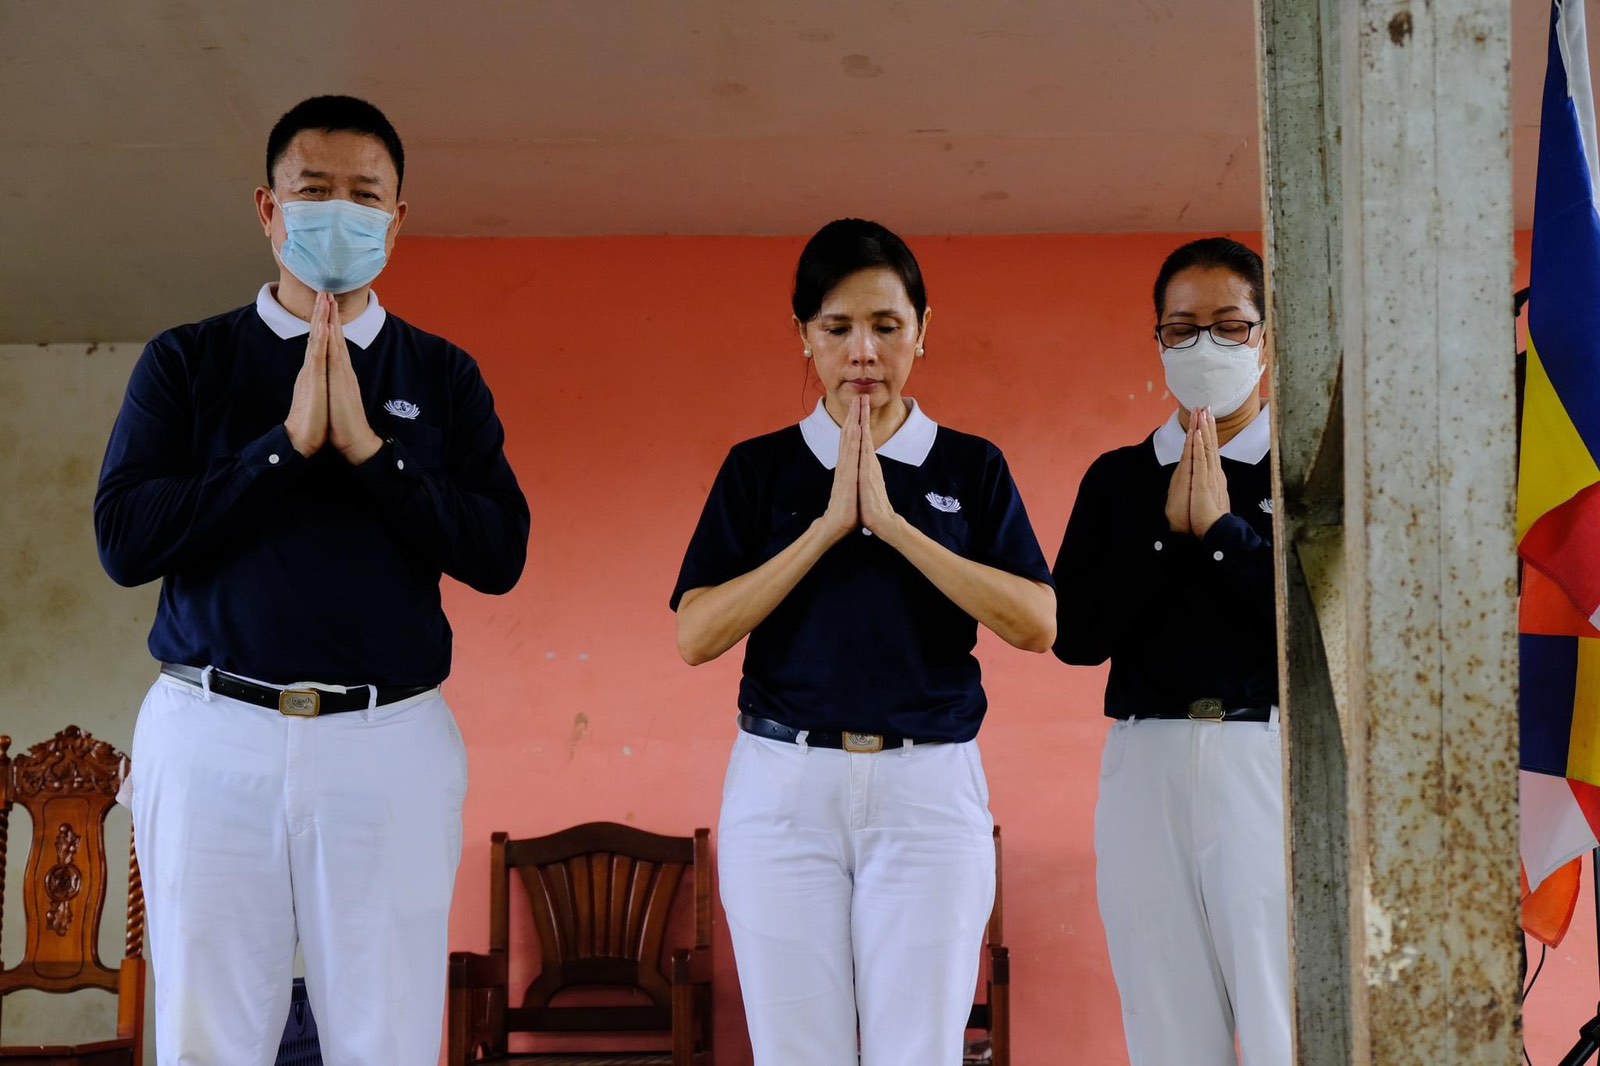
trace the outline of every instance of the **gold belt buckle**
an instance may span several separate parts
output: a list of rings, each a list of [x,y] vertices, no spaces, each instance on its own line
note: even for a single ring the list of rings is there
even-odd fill
[[[851,753],[873,753],[882,751],[884,744],[882,735],[853,732],[844,732],[842,736],[842,742],[844,750]]]
[[[278,706],[281,715],[307,718],[319,716],[320,711],[320,694],[314,689],[289,689],[280,691]]]
[[[1192,720],[1216,722],[1223,722],[1225,714],[1225,705],[1220,699],[1210,698],[1205,698],[1191,702],[1188,709],[1188,718]]]

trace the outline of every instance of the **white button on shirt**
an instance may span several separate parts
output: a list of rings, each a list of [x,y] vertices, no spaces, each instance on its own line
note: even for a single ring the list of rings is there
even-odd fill
[[[1224,553],[1219,550],[1214,552],[1213,559],[1217,561],[1221,561],[1224,557]]]
[[[268,456],[268,462],[272,465],[276,465],[280,462],[280,458],[278,454],[274,453]]]
[[[1163,550],[1163,542],[1159,540],[1154,542],[1154,550],[1159,551]]]

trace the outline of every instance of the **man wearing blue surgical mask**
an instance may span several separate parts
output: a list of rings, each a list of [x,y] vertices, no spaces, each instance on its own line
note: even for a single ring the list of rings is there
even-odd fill
[[[191,1066],[271,1066],[285,1025],[296,945],[301,949],[325,1061],[343,1066],[434,1066],[440,1046],[450,897],[460,850],[467,755],[439,687],[451,668],[451,631],[440,604],[441,573],[491,595],[509,591],[524,569],[530,513],[504,453],[504,433],[478,366],[465,352],[390,315],[369,287],[385,266],[404,216],[402,142],[378,108],[352,97],[322,96],[297,104],[269,134],[266,184],[255,191],[255,208],[279,269],[250,305],[158,335],[136,365],[106,454],[93,516],[103,566],[122,585],[163,581],[149,647],[162,668],[139,713],[124,800],[132,807],[155,980],[157,1061]]]

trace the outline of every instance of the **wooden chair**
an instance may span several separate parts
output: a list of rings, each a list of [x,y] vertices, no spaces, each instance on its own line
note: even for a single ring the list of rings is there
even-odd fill
[[[117,795],[125,759],[118,751],[75,726],[70,726],[15,759],[9,758],[10,736],[0,736],[0,904],[3,908],[6,845],[13,804],[29,812],[34,830],[24,875],[26,949],[18,966],[0,970],[0,1006],[7,994],[26,988],[58,994],[92,988],[118,994],[116,1039],[72,1045],[0,1047],[0,1064],[7,1066],[142,1066],[145,982],[143,894],[137,864],[130,849],[125,958],[116,970],[100,962],[98,943],[108,879],[104,823]]]
[[[544,837],[511,841],[503,831],[491,835],[490,948],[488,954],[452,953],[449,960],[448,1065],[476,1063],[593,1066],[628,1063],[668,1066],[709,1066],[712,1062],[711,872],[708,829],[698,829],[692,838],[661,836],[614,823],[589,823]],[[510,1053],[507,1038],[512,1033],[565,1034],[671,1034],[671,1052]],[[540,946],[540,970],[516,1007],[510,1006],[508,967],[509,887],[513,869],[526,889]],[[673,950],[664,967],[669,913],[686,869],[693,872],[694,944]],[[553,1005],[552,1000],[574,990],[625,989],[648,1002],[636,1005]]]
[[[1001,830],[997,824],[993,832],[995,851],[995,899],[985,936],[980,977],[985,989],[984,999],[974,1004],[967,1023],[967,1032],[982,1034],[975,1040],[969,1041],[966,1063],[994,1066],[1011,1066],[1009,1010],[1009,951],[1004,942],[1001,846]]]

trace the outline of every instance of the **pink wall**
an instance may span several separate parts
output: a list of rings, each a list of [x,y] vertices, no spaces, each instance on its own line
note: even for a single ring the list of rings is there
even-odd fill
[[[450,585],[445,598],[459,637],[455,671],[448,690],[470,748],[472,781],[452,932],[453,947],[482,951],[487,939],[487,840],[495,828],[529,836],[591,819],[611,819],[671,834],[714,825],[732,724],[740,651],[693,670],[678,660],[667,601],[684,547],[719,462],[732,442],[800,419],[812,402],[786,304],[799,238],[607,238],[571,241],[405,239],[379,288],[385,304],[410,321],[451,338],[478,356],[507,426],[509,452],[534,512],[529,567],[510,596],[491,600]],[[994,439],[1008,454],[1048,558],[1053,558],[1081,473],[1099,452],[1141,438],[1170,412],[1150,330],[1149,281],[1177,235],[921,239],[911,241],[926,271],[933,314],[926,359],[907,387],[938,421]],[[1016,1062],[1125,1062],[1120,1017],[1093,895],[1092,816],[1101,739],[1103,674],[1015,651],[986,635],[979,643],[992,709],[981,737],[996,817],[1006,832],[1007,937],[1013,952]],[[718,1062],[731,1066],[750,1062],[729,943],[718,936]],[[1551,1021],[1562,1037],[1583,1019]],[[1546,969],[1544,995],[1562,980]]]

